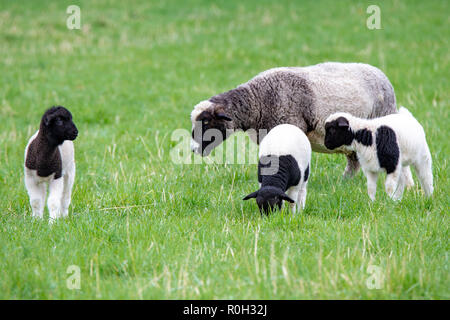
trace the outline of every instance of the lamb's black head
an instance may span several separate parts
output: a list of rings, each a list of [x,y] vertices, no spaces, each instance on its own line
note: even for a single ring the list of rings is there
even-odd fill
[[[338,118],[328,120],[325,124],[325,139],[324,143],[327,148],[331,150],[339,147],[343,145],[350,145],[354,139],[354,135],[349,125],[349,122],[347,118],[343,116],[336,117]]]
[[[191,147],[192,151],[200,154],[203,156],[208,156],[214,148],[224,141],[228,137],[227,129],[230,129],[230,122],[233,120],[222,110],[224,109],[208,101],[204,101],[197,106],[194,110],[191,117],[192,123],[192,136]]]
[[[269,186],[266,186],[250,194],[243,198],[243,200],[247,200],[252,198],[256,198],[257,204],[261,213],[268,214],[273,211],[277,209],[281,209],[283,199],[284,200],[292,203],[296,202],[287,195],[281,189]]]
[[[78,130],[72,120],[72,116],[70,112],[65,108],[61,106],[54,106],[46,111],[43,116],[41,122],[41,129],[45,134],[48,139],[54,143],[59,144],[63,143],[64,140],[75,140],[78,134]]]

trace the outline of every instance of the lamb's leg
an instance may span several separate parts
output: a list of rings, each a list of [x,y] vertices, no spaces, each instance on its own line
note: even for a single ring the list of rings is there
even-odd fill
[[[302,210],[305,208],[307,192],[307,181],[303,183],[300,189],[298,196],[298,203]]]
[[[405,186],[405,180],[407,177],[407,173],[406,171],[410,168],[408,167],[404,167],[403,166],[402,171],[399,177],[397,186],[395,191],[393,195],[393,199],[397,201],[402,199],[403,194]]]
[[[414,185],[414,181],[412,175],[411,170],[409,166],[408,166],[404,168],[403,173],[404,177],[403,177],[405,184],[408,189],[412,188]]]
[[[298,209],[298,205],[295,201],[294,203],[289,203],[289,205],[291,209],[292,213],[294,213],[294,215],[297,211]]]
[[[415,169],[422,188],[423,189],[426,196],[430,196],[433,192],[433,183],[432,166],[431,155],[427,155],[425,159],[424,158],[422,162],[414,164]]]
[[[68,171],[64,177],[64,187],[61,202],[62,212],[62,216],[67,218],[68,214],[68,209],[70,205],[71,201],[71,194],[74,181],[75,173],[75,166],[73,166],[72,169],[68,170]]]
[[[33,177],[25,176],[25,182],[27,190],[30,200],[30,204],[32,208],[32,216],[35,218],[43,218],[43,214],[45,205],[46,187],[45,183],[36,183]]]
[[[292,187],[288,190],[286,194],[292,199],[296,201],[294,203],[290,203],[290,206],[293,213],[295,213],[298,211],[300,204],[298,200],[299,196],[299,193],[300,187],[298,186],[294,187]]]
[[[364,171],[364,173],[367,179],[367,186],[368,194],[371,200],[374,201],[375,199],[377,186],[378,172]]]
[[[392,199],[397,200],[394,195],[399,185],[399,181],[400,177],[402,174],[402,169],[400,164],[399,164],[395,171],[391,173],[387,174],[385,182],[385,188],[386,192]]]
[[[347,159],[347,165],[343,174],[344,178],[349,178],[355,175],[358,171],[360,167],[360,165],[357,156],[355,152],[354,152],[349,155],[346,155]]]
[[[56,219],[60,217],[61,213],[61,208],[62,196],[64,187],[64,183],[63,178],[57,178],[59,179],[52,180],[50,181],[49,186],[49,191],[48,206],[50,217],[50,223],[53,223]]]

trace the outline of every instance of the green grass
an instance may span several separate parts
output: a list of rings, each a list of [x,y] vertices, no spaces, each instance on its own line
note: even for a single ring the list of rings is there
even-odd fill
[[[149,299],[313,299],[317,298],[334,299],[449,299],[449,182],[448,178],[449,134],[449,1],[380,1],[382,30],[366,29],[366,7],[374,2],[346,1],[255,1],[151,1],[12,1],[0,0],[0,299],[144,298]],[[190,129],[189,113],[197,102],[243,83],[259,72],[275,66],[308,65],[328,60],[365,62],[383,69],[395,87],[398,103],[409,108],[425,127],[434,163],[435,192],[431,200],[424,199],[418,186],[407,193],[399,204],[387,199],[380,180],[376,203],[369,202],[362,173],[348,182],[340,178],[345,165],[344,157],[313,154],[306,210],[295,216],[287,212],[261,217],[254,202],[245,202],[240,199],[257,188],[256,165],[182,165],[172,163],[169,153],[175,143],[169,138],[176,128]],[[71,109],[80,132],[76,145],[77,172],[70,218],[49,227],[47,221],[33,221],[23,180],[23,152],[28,138],[37,128],[43,110],[58,103]],[[66,29],[66,6],[76,3],[82,8],[82,31]],[[369,265],[379,266],[385,279],[381,289],[370,290],[366,285]],[[81,290],[68,290],[66,269],[72,264],[81,268]]]

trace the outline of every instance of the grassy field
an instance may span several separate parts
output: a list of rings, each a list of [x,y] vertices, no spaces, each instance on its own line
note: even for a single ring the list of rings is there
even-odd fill
[[[199,1],[0,1],[0,298],[5,299],[230,299],[450,299],[449,248],[449,60],[449,1],[378,1],[381,11],[381,31],[366,28],[366,7],[374,1]],[[409,108],[425,128],[434,163],[435,192],[430,200],[423,199],[419,186],[408,192],[399,204],[387,198],[380,178],[376,203],[369,203],[363,173],[346,182],[341,177],[346,161],[343,157],[313,153],[306,209],[296,216],[285,212],[261,218],[255,202],[243,202],[241,197],[257,189],[256,165],[174,164],[169,153],[176,143],[170,139],[174,129],[190,129],[189,113],[197,102],[243,83],[259,72],[275,66],[303,66],[325,61],[357,61],[375,65],[385,72],[395,88],[398,103]],[[70,217],[51,226],[32,219],[23,179],[23,152],[28,138],[37,129],[44,109],[60,103],[71,110],[81,135],[75,140],[77,171]],[[66,7],[72,3],[81,6],[81,30],[66,29]],[[81,290],[69,290],[66,284],[67,268],[73,264],[81,269]],[[381,289],[371,289],[366,285],[373,265],[379,272]]]

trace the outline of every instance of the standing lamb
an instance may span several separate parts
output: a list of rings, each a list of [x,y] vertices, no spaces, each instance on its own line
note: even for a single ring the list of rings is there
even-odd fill
[[[71,193],[75,175],[74,147],[72,141],[76,139],[78,131],[72,120],[72,115],[67,109],[61,106],[57,106],[49,109],[45,112],[41,120],[40,128],[30,139],[25,150],[25,183],[30,199],[33,217],[42,218],[45,204],[46,193],[48,184],[49,189],[48,206],[51,224],[56,219],[62,216],[64,217],[68,215],[68,209],[71,199]]]
[[[246,196],[243,200],[255,198],[261,213],[267,214],[277,208],[281,210],[282,200],[290,202],[294,213],[300,204],[303,210],[305,206],[311,154],[311,145],[305,134],[298,127],[288,124],[283,124],[275,127],[267,134],[260,144],[258,170],[258,180],[260,184],[260,189]]]
[[[384,170],[387,174],[385,184],[386,191],[391,198],[398,201],[402,197],[405,185],[405,172],[411,164],[415,169],[426,196],[430,196],[433,191],[432,160],[423,128],[406,108],[401,107],[398,114],[394,114],[371,120],[358,118],[346,113],[337,113],[330,116],[326,121],[325,127],[326,131],[325,140],[325,146],[330,149],[334,149],[343,146],[348,150],[355,151],[367,178],[368,195],[371,199],[375,201],[378,174]]]
[[[252,129],[256,131],[252,138],[255,142],[260,143],[259,130],[269,131],[277,125],[285,123],[296,125],[307,135],[314,151],[324,153],[337,152],[346,154],[348,162],[344,175],[351,176],[360,168],[355,153],[341,148],[330,151],[324,145],[325,130],[324,125],[326,118],[333,113],[343,111],[362,118],[375,118],[397,112],[394,90],[387,77],[379,69],[366,64],[328,62],[305,67],[285,67],[271,69],[261,73],[249,81],[227,92],[215,96],[196,105],[191,114],[192,134],[191,148],[194,152],[206,156],[229,135],[238,130],[246,131]],[[203,139],[207,129],[214,129],[222,136]],[[408,186],[414,184],[409,170],[406,178]]]

